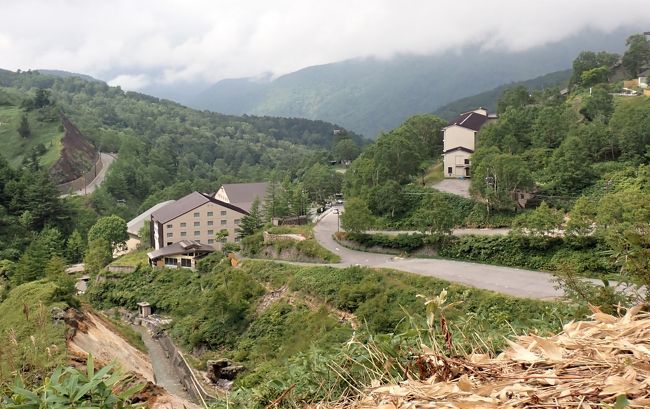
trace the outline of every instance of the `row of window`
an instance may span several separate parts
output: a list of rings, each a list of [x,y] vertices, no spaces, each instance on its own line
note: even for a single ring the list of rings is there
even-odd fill
[[[194,237],[195,236],[199,236],[201,235],[201,231],[197,230],[193,232]],[[187,237],[187,233],[186,231],[182,231],[181,233],[180,231],[180,237]],[[172,232],[167,232],[166,235],[167,238],[173,237],[174,233]],[[208,230],[207,233],[207,235],[215,235],[214,230]]]
[[[171,265],[176,266],[177,264],[177,259],[175,258],[167,258],[167,257],[164,259],[165,265]],[[182,258],[180,259],[181,263],[181,267],[191,267],[191,259]]]
[[[212,217],[214,213],[212,211],[208,211],[207,213],[207,217]],[[220,210],[220,215],[222,216],[226,216],[227,212],[227,211],[222,210],[221,212]],[[192,215],[196,218],[200,217],[200,212],[196,212]]]
[[[208,226],[212,226],[214,225],[214,221],[210,220],[206,222]],[[184,228],[187,227],[187,223],[183,222],[181,223],[180,224],[180,228]],[[193,223],[194,228],[195,227],[200,227],[200,221],[199,223],[198,221]],[[235,226],[240,224],[240,219],[235,219],[234,222]],[[220,224],[223,225],[227,225],[227,220],[220,220]],[[173,224],[167,224],[165,228],[169,229],[173,228]]]
[[[215,244],[217,240],[213,239],[208,239],[207,244]],[[224,245],[227,241],[226,237],[225,239],[224,237],[222,240],[221,238],[221,243],[224,243]],[[238,236],[236,239],[235,237],[235,242],[239,242],[240,240],[240,238]],[[167,242],[166,245],[168,246],[173,244],[173,242]],[[199,239],[195,240],[199,243],[201,243],[201,240],[197,240]]]

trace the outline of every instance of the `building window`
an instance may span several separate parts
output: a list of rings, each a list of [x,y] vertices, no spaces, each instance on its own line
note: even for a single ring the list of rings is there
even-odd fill
[[[166,237],[170,238],[168,237],[173,237],[173,233],[168,232],[166,236]]]
[[[184,267],[192,267],[191,259],[182,258],[181,261],[181,266]]]
[[[214,234],[214,230],[208,230],[207,233],[208,235],[212,235]]]
[[[452,174],[452,167],[448,167],[447,169],[447,173],[450,174]]]
[[[208,239],[208,244],[214,244],[214,239]]]
[[[194,231],[194,236],[200,236],[200,231]]]
[[[165,226],[169,229],[170,229],[174,226],[172,224],[168,224]]]
[[[224,244],[227,242],[227,238],[226,237],[222,237],[224,238],[221,238],[220,242]]]
[[[176,265],[176,259],[174,258],[166,258],[164,259],[165,265]]]
[[[214,212],[211,211],[207,212],[207,216],[210,217],[214,216],[213,215],[213,213]]]
[[[468,159],[464,159],[464,163],[465,165],[469,165],[470,164],[470,160]]]
[[[181,228],[186,227],[186,222],[185,224],[184,222],[180,224],[180,226]]]
[[[238,237],[236,237],[235,240],[235,242],[240,242],[240,238]]]
[[[200,213],[198,212],[196,212],[192,215],[196,218],[200,217]]]
[[[212,226],[213,225],[213,221],[211,220],[210,219],[207,223],[208,226]]]
[[[221,220],[221,225],[226,225],[227,224],[227,220]]]
[[[181,237],[185,237],[187,236],[187,232],[181,232],[180,235]]]
[[[200,226],[200,222],[196,221],[195,223],[194,221],[194,227],[199,227]]]
[[[522,192],[520,195],[520,199],[524,199],[524,195]]]
[[[239,219],[235,219],[234,222],[235,225],[239,225],[241,220]]]
[[[220,212],[221,216],[226,216],[227,212],[226,211],[222,211]]]

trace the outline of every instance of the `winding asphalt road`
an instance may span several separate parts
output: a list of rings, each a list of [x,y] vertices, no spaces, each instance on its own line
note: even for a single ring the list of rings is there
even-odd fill
[[[88,195],[95,191],[103,181],[106,175],[107,171],[110,167],[113,162],[116,158],[116,156],[106,153],[100,153],[103,164],[102,168],[95,178],[85,187],[86,188],[72,193],[78,195]]]
[[[554,299],[563,296],[563,292],[555,287],[552,274],[514,268],[440,259],[409,258],[405,259],[397,258],[392,255],[362,252],[349,249],[342,246],[331,237],[337,230],[337,215],[330,209],[314,227],[314,234],[317,241],[324,247],[341,257],[341,264],[335,265],[340,267],[355,265],[383,268],[389,268],[442,279],[474,287],[493,291],[514,296],[539,299]]]

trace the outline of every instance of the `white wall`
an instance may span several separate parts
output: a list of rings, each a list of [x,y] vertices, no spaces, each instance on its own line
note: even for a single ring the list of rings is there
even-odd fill
[[[452,125],[444,129],[443,152],[457,147],[464,147],[471,150],[475,150],[475,131],[456,125]]]
[[[461,177],[469,177],[466,173],[466,167],[465,160],[470,160],[471,165],[471,154],[465,151],[457,150],[444,155],[444,169],[443,167],[444,176],[454,178]],[[449,168],[451,168],[451,173],[449,173]]]

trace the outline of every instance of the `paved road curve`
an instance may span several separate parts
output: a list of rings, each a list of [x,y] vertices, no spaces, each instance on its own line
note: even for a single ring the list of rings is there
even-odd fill
[[[324,247],[340,256],[342,261],[341,266],[360,265],[372,267],[391,268],[427,276],[435,277],[454,282],[515,296],[542,299],[549,299],[563,296],[562,291],[555,289],[552,274],[506,267],[487,265],[451,260],[414,258],[404,259],[394,259],[393,255],[369,253],[347,249],[334,241],[332,236],[337,230],[337,216],[331,209],[316,225],[314,229],[315,238]]]
[[[103,164],[102,168],[95,178],[87,185],[85,189],[82,189],[72,193],[78,195],[88,195],[94,192],[94,191],[103,181],[106,175],[107,171],[110,167],[112,162],[117,158],[113,155],[105,153],[101,153],[102,160]]]

